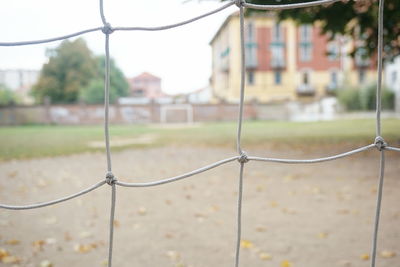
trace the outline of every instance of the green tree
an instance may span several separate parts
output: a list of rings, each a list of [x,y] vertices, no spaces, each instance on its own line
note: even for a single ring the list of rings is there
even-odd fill
[[[43,67],[38,82],[33,88],[32,93],[38,103],[42,103],[45,96],[49,96],[53,103],[69,103],[76,102],[81,88],[88,86],[89,82],[97,76],[97,70],[96,61],[94,57],[83,39],[80,38],[73,41],[66,40],[62,42],[60,46],[55,49],[50,51],[49,61]]]
[[[5,106],[15,104],[19,102],[17,97],[16,94],[4,85],[2,84],[0,84],[0,106]]]
[[[278,12],[279,19],[293,19],[299,23],[312,23],[318,21],[322,22],[322,29],[324,33],[339,34],[351,36],[358,40],[361,39],[365,41],[360,49],[367,52],[367,55],[372,56],[376,51],[377,44],[378,20],[378,0],[371,0],[349,1],[346,0],[326,6],[319,6],[306,8],[292,9],[285,10]],[[391,59],[400,54],[400,0],[385,0],[384,9],[384,51],[386,59]],[[312,2],[315,0],[247,0],[248,3],[269,5],[280,4],[290,4],[304,2]],[[255,12],[255,9],[247,9],[248,12]],[[353,56],[357,51],[352,51]]]
[[[89,84],[80,91],[79,98],[86,103],[91,104],[100,103],[104,103],[104,87],[105,65],[105,56],[100,56],[96,58],[97,66],[97,70],[96,79],[91,80]],[[129,92],[129,85],[123,73],[116,65],[114,60],[110,58],[110,102],[113,103],[117,100],[118,97],[127,96]]]

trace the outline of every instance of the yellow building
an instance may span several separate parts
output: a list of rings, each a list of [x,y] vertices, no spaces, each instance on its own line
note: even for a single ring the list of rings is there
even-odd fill
[[[375,78],[375,64],[371,64],[370,60],[364,59],[360,49],[355,60],[346,55],[356,45],[350,38],[338,37],[332,40],[326,35],[322,35],[318,25],[296,25],[294,21],[287,20],[278,22],[273,13],[258,13],[245,18],[246,84],[245,100],[256,100],[260,102],[270,102],[319,98],[329,94],[335,89],[341,87],[360,87],[372,82]],[[211,85],[215,99],[230,102],[235,102],[239,101],[240,85],[240,25],[238,13],[234,13],[228,17],[211,40],[212,52],[212,70]]]

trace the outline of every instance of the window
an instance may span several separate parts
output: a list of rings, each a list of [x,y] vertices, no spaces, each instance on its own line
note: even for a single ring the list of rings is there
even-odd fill
[[[299,35],[300,45],[300,54],[300,60],[303,61],[310,61],[312,58],[312,25],[306,24],[308,25],[302,25],[299,27],[299,31],[300,37]]]
[[[300,42],[311,42],[312,40],[312,25],[308,24],[306,25],[301,25],[300,28]]]
[[[393,86],[397,81],[397,72],[395,71],[394,70],[391,74],[391,82]]]
[[[335,86],[335,88],[338,84],[338,73],[336,71],[332,71],[331,74],[331,85]]]
[[[249,71],[247,74],[247,81],[248,85],[253,85],[255,82],[254,72],[253,71]]]
[[[307,72],[303,72],[302,77],[302,84],[305,85],[309,85],[309,73]]]
[[[312,57],[312,48],[311,44],[301,44],[300,47],[300,60],[305,62],[306,61],[311,61]]]
[[[366,80],[366,73],[364,69],[359,69],[358,74],[359,85],[360,84],[365,84]]]
[[[280,85],[282,82],[282,72],[280,71],[275,71],[274,74],[274,81],[275,85]]]
[[[246,56],[246,67],[249,68],[256,68],[257,66],[257,45],[255,35],[255,28],[253,23],[251,22],[247,23],[245,38],[246,44],[245,42]]]
[[[277,24],[276,22],[273,28],[272,35],[273,33],[272,37],[272,41],[275,42],[283,42],[283,33],[281,25],[278,21]]]
[[[273,45],[271,47],[271,57],[273,62],[283,62],[284,60],[284,50],[283,46],[279,46]]]
[[[135,89],[132,93],[132,96],[137,97],[143,97],[144,95],[144,90],[140,89],[136,90]]]
[[[328,59],[331,61],[338,60],[339,58],[339,47],[337,43],[336,42],[332,42],[328,44],[327,53],[328,51]]]
[[[247,26],[246,37],[248,38],[246,38],[247,40],[245,41],[250,42],[254,42],[255,37],[254,30],[254,26],[252,22],[249,22]]]

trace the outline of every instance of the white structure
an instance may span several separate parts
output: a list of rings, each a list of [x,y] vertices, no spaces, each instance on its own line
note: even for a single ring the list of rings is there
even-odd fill
[[[207,86],[207,87],[202,88],[195,91],[191,92],[187,94],[187,101],[190,103],[200,104],[203,103],[210,103],[212,96],[212,94],[211,87]]]
[[[5,70],[0,70],[0,84],[4,84],[7,88],[9,88],[14,91],[19,89],[26,88],[31,88],[33,84],[35,84],[37,81],[39,77],[40,71],[34,70],[29,70],[15,69],[16,70],[7,69]]]
[[[166,123],[168,122],[167,117],[167,113],[169,112],[184,111],[186,114],[186,121],[188,124],[193,123],[194,118],[193,113],[193,109],[192,105],[188,104],[175,104],[171,105],[162,105],[160,109],[160,122],[162,123]]]
[[[385,74],[385,85],[390,89],[394,90],[395,94],[395,106],[396,112],[400,113],[400,56],[399,56],[395,58],[393,62],[391,62],[386,65]]]
[[[20,102],[27,104],[33,104],[34,100],[30,95],[31,88],[38,80],[41,71],[34,70],[12,69],[6,69],[4,70],[0,70],[0,84],[4,85],[9,89],[16,93],[18,96]]]

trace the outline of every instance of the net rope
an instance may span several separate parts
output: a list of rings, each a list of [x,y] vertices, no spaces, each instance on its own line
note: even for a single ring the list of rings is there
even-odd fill
[[[236,236],[234,266],[239,267],[240,261],[240,249],[242,221],[242,205],[243,183],[245,164],[250,161],[258,161],[291,164],[305,164],[325,162],[343,158],[375,148],[380,154],[379,164],[378,187],[376,199],[376,206],[371,247],[371,257],[370,266],[375,267],[379,225],[384,182],[385,160],[385,150],[400,152],[400,148],[389,146],[381,136],[381,98],[383,59],[383,20],[384,0],[379,0],[378,19],[378,43],[377,72],[378,78],[376,92],[376,134],[374,143],[339,154],[313,159],[288,159],[248,156],[241,146],[241,135],[242,129],[246,71],[245,64],[245,57],[244,22],[245,24],[244,12],[245,8],[271,11],[333,4],[342,0],[322,0],[304,3],[281,5],[258,5],[248,3],[244,0],[237,0],[231,1],[214,10],[190,19],[173,24],[155,27],[112,27],[105,17],[103,0],[99,0],[99,7],[100,15],[103,26],[84,30],[62,36],[39,40],[11,42],[0,42],[0,46],[19,46],[40,44],[58,41],[101,30],[105,36],[105,52],[106,58],[104,84],[105,101],[104,106],[104,132],[107,162],[107,171],[104,179],[84,190],[68,196],[45,202],[23,205],[14,205],[0,204],[0,208],[12,210],[25,210],[39,208],[57,204],[86,194],[106,184],[111,185],[111,200],[109,228],[108,267],[112,267],[114,223],[117,190],[115,186],[134,187],[151,187],[173,182],[188,178],[233,161],[238,161],[240,165],[238,181],[237,215],[236,222]],[[234,4],[239,8],[240,30],[240,52],[241,56],[240,85],[240,96],[237,129],[237,137],[236,142],[238,155],[220,160],[195,170],[176,176],[157,180],[152,182],[130,183],[118,181],[112,172],[112,160],[110,146],[109,121],[109,99],[110,77],[110,35],[115,31],[161,31],[183,26],[224,10]]]

